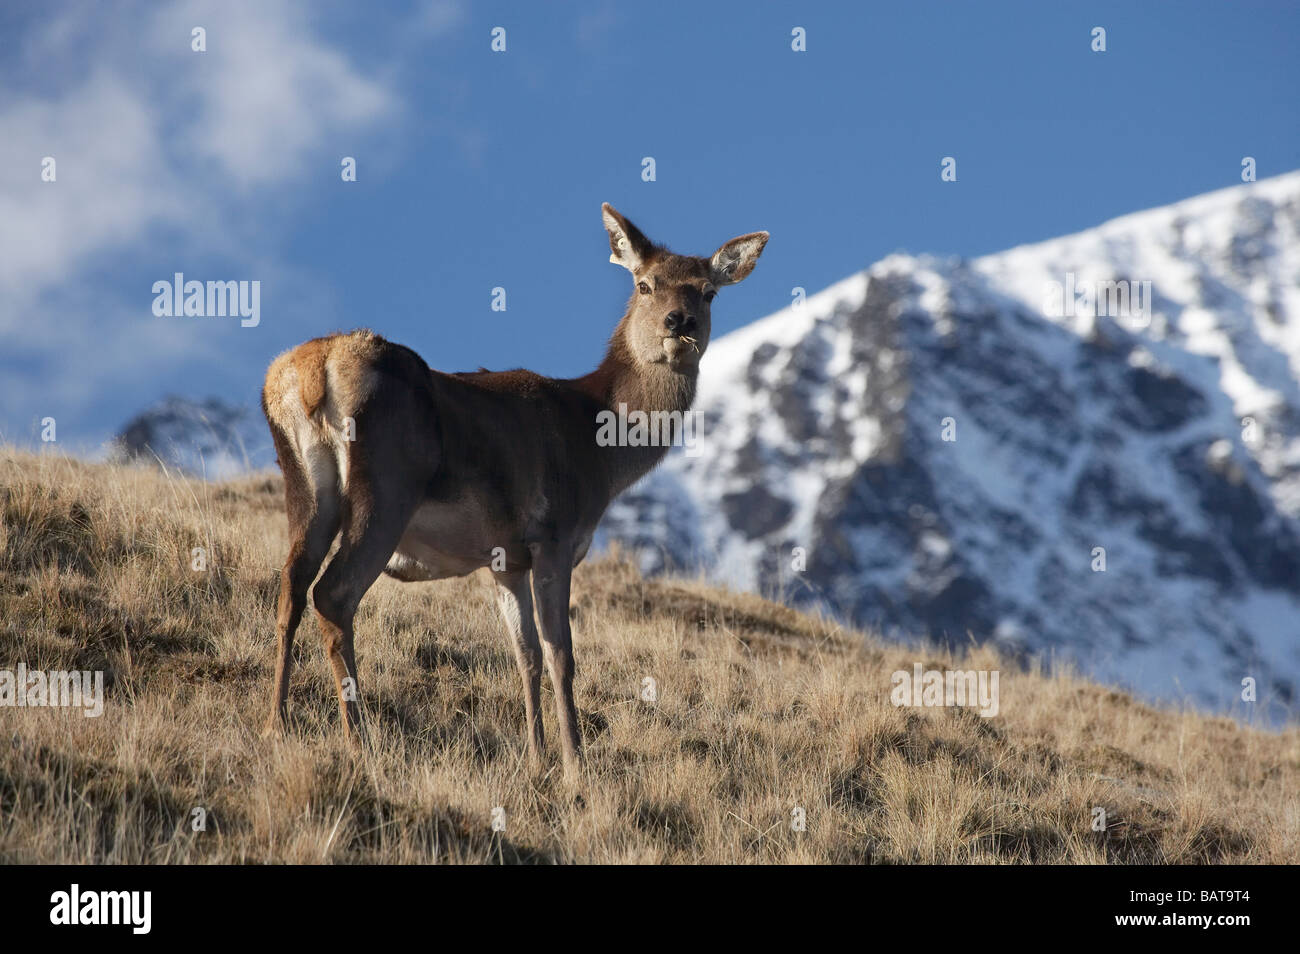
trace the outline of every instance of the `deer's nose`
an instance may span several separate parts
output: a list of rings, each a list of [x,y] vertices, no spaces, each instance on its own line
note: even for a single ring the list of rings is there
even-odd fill
[[[681,311],[673,311],[667,315],[664,322],[666,329],[670,332],[681,334],[690,334],[696,326],[696,316],[688,315]]]

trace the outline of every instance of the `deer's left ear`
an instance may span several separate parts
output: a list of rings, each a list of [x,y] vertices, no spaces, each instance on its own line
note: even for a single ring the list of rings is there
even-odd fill
[[[762,231],[739,236],[722,245],[713,255],[710,262],[713,283],[717,286],[738,283],[751,273],[769,237],[769,233]]]

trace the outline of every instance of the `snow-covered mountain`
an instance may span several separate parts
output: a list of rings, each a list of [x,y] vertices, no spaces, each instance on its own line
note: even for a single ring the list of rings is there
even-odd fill
[[[120,458],[158,460],[167,466],[212,480],[225,479],[252,469],[274,465],[275,458],[267,425],[260,413],[245,407],[232,405],[216,398],[197,401],[170,395],[146,409],[126,424],[113,443],[114,455]]]
[[[1242,679],[1252,677],[1269,718],[1294,712],[1300,690],[1300,172],[1116,219],[1086,232],[969,261],[895,255],[791,307],[714,341],[703,360],[698,405],[704,416],[698,457],[678,451],[610,508],[599,538],[633,547],[646,569],[697,568],[736,586],[823,605],[847,618],[904,637],[921,634],[955,642],[990,640],[1040,656],[1074,661],[1085,671],[1153,698],[1185,699],[1203,707],[1243,712]]]

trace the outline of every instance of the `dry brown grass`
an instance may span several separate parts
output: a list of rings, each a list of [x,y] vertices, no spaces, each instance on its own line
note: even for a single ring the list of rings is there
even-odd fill
[[[1300,730],[1266,733],[1220,718],[1158,710],[1081,679],[1024,672],[983,649],[960,661],[888,645],[758,598],[681,580],[647,581],[617,558],[585,565],[575,583],[576,686],[589,759],[577,798],[554,771],[538,781],[525,769],[521,692],[485,575],[439,584],[377,583],[357,617],[360,680],[372,745],[358,757],[345,750],[314,620],[300,630],[289,735],[272,743],[257,738],[270,690],[273,608],[286,540],[278,476],[214,485],[167,477],[145,468],[94,465],[0,450],[0,668],[104,669],[108,684],[105,714],[0,707],[0,862],[1036,862],[1111,863],[1291,862],[1300,861]],[[890,674],[920,661],[927,666],[1001,669],[1001,713],[988,720],[962,709],[898,709],[889,704]],[[189,812],[198,805],[211,812],[207,832],[192,832]],[[208,571],[189,569],[195,545],[211,553]],[[1090,830],[1094,805],[1108,810],[1108,831]],[[646,675],[658,682],[657,703],[639,698]],[[790,829],[795,806],[806,810],[807,831]],[[505,809],[505,832],[490,829],[496,806]]]

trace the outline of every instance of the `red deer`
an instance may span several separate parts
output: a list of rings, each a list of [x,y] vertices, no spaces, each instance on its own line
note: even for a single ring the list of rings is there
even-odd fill
[[[596,437],[600,412],[687,412],[694,398],[699,360],[709,342],[711,303],[718,287],[740,281],[752,271],[769,235],[759,231],[731,239],[709,257],[679,256],[653,243],[607,203],[601,208],[614,262],[632,272],[634,290],[599,367],[583,377],[556,380],[528,371],[445,373],[433,370],[413,351],[364,329],[311,340],[275,358],[267,373],[262,399],[284,477],[290,548],[281,573],[273,702],[265,734],[274,734],[284,722],[294,635],[307,603],[308,591],[337,537],[340,544],[311,592],[326,655],[333,669],[345,735],[355,745],[361,727],[352,619],[362,598],[382,572],[403,581],[447,579],[492,566],[523,686],[530,763],[541,767],[544,741],[539,701],[543,651],[555,694],[566,778],[577,775],[581,743],[572,685],[575,671],[569,617],[571,571],[585,556],[598,523],[613,498],[657,465],[667,446],[610,446]]]

